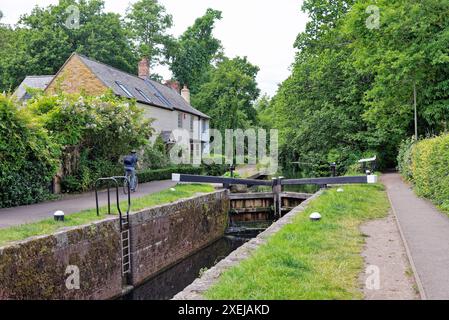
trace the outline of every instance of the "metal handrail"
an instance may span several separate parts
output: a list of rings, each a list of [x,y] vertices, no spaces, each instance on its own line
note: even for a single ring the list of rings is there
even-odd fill
[[[97,216],[100,216],[99,204],[98,195],[98,184],[103,181],[112,182],[114,183],[116,191],[116,204],[119,215],[120,223],[120,228],[123,232],[123,216],[122,211],[120,206],[119,187],[118,179],[123,179],[124,181],[128,181],[127,185],[128,189],[128,207],[126,213],[126,219],[129,226],[129,215],[131,208],[131,202],[130,181],[128,177],[120,176],[113,176],[115,177],[101,178],[97,179],[95,183],[95,194],[96,204]],[[110,184],[107,185],[108,203],[108,213],[110,216],[111,212],[110,189]]]

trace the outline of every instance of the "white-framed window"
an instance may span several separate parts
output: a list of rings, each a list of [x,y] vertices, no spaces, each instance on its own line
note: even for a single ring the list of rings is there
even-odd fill
[[[178,112],[178,128],[182,129],[183,127],[183,114],[180,112]]]
[[[190,132],[192,132],[193,134],[194,130],[194,117],[192,114],[190,117]]]
[[[207,129],[208,131],[207,124],[207,120],[203,119],[201,120],[202,124],[202,133],[206,133]]]

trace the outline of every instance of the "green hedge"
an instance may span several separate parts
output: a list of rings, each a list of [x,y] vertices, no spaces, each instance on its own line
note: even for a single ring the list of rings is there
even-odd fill
[[[51,182],[57,168],[58,148],[51,141],[46,131],[38,124],[33,119],[27,111],[20,107],[12,100],[4,95],[0,95],[0,208],[31,204],[45,200],[51,197]]]
[[[151,170],[151,169],[140,171],[136,174],[138,175],[139,183],[144,183],[153,181],[168,180],[172,178],[172,173],[187,174],[192,174],[199,175],[203,173],[203,169],[200,167],[193,167],[188,166],[184,167],[170,167],[168,168]]]
[[[400,149],[398,159],[398,168],[403,176],[414,185],[416,193],[420,196],[430,199],[437,205],[445,211],[449,211],[449,133],[438,137],[422,140],[414,143],[410,140],[403,142]]]

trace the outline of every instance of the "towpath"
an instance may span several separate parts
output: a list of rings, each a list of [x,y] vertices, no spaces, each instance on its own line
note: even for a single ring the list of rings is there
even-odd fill
[[[0,229],[22,224],[38,221],[47,218],[52,217],[54,212],[61,209],[66,214],[72,214],[83,210],[92,209],[96,207],[94,191],[87,193],[72,195],[64,195],[61,199],[54,201],[25,206],[16,207],[12,208],[0,209]],[[134,199],[158,192],[176,185],[176,183],[169,180],[164,181],[157,181],[139,185],[138,192],[131,194]],[[103,191],[99,193],[99,203],[101,207],[107,205],[107,192]],[[123,192],[123,188],[119,188],[120,200],[125,200],[127,196]],[[111,206],[115,205],[115,191],[111,190]]]
[[[423,299],[449,299],[449,217],[435,208],[429,201],[417,197],[409,185],[403,182],[399,174],[395,173],[382,175],[381,181],[385,186],[403,238],[417,279],[416,279]]]

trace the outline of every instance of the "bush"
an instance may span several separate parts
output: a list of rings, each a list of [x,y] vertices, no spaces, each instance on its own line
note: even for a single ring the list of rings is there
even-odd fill
[[[0,208],[31,204],[51,198],[51,181],[56,172],[58,163],[58,146],[51,141],[47,133],[41,126],[36,123],[32,117],[26,110],[20,109],[14,101],[4,95],[0,95]]]
[[[149,169],[140,171],[136,174],[138,174],[139,183],[144,183],[153,181],[168,180],[172,178],[172,173],[186,174],[201,175],[203,171],[202,167],[184,166],[179,167],[172,167],[161,169],[154,169],[156,170]]]
[[[397,159],[397,164],[398,162],[397,168],[404,178],[408,181],[412,181],[413,177],[411,168],[412,162],[412,151],[415,141],[415,139],[411,137],[403,141],[400,145],[400,146]]]
[[[202,166],[204,170],[204,174],[210,176],[221,176],[226,173],[229,169],[229,165],[225,164],[225,157],[221,155],[211,155],[211,156],[203,158],[203,164]]]
[[[68,175],[63,178],[61,183],[63,193],[83,192],[94,189],[97,179],[106,177],[117,176],[123,176],[123,165],[117,163],[113,163],[107,160],[97,159],[99,160],[88,160],[82,155],[79,168],[74,175]]]
[[[81,192],[93,189],[97,178],[119,175],[123,175],[123,166],[118,162],[121,156],[128,153],[133,149],[141,149],[147,144],[152,133],[151,121],[145,118],[143,110],[133,101],[116,97],[112,94],[108,93],[98,97],[86,96],[82,94],[62,94],[50,95],[43,94],[37,95],[28,103],[27,108],[41,125],[51,133],[50,138],[60,146],[62,170],[62,192]]]
[[[231,172],[230,171],[226,172],[223,176],[223,177],[230,178],[234,178],[239,179],[237,178],[242,178],[240,174],[237,172],[233,172],[232,176],[231,177]]]
[[[167,167],[169,165],[170,161],[165,148],[165,144],[160,135],[156,140],[153,145],[149,144],[145,147],[143,155],[142,164],[142,169],[159,169]]]
[[[449,167],[449,133],[441,136],[433,138],[425,139],[415,143],[407,141],[402,144],[398,159],[400,169],[405,178],[410,180],[414,184],[416,193],[433,201],[436,205],[440,206],[443,210],[449,210],[449,177],[448,173]]]

